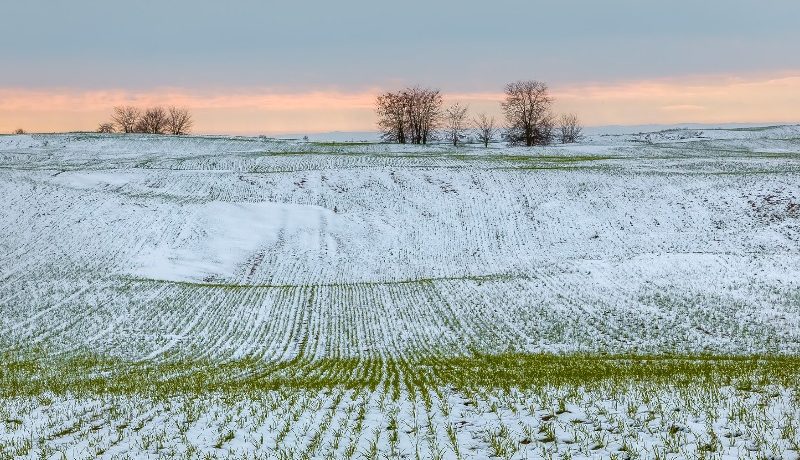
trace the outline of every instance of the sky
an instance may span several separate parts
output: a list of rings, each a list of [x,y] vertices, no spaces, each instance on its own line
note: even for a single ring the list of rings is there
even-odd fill
[[[690,1],[596,0],[386,1],[172,1],[29,0],[4,3],[0,20],[0,133],[20,128],[35,132],[91,130],[108,118],[113,105],[179,104],[193,111],[197,133],[269,134],[335,131],[369,131],[375,129],[374,98],[378,92],[418,84],[442,89],[447,103],[466,102],[473,113],[484,112],[498,116],[504,83],[524,78],[548,82],[555,100],[555,111],[574,112],[589,126],[637,124],[800,122],[800,26],[800,2],[793,0],[718,0]]]

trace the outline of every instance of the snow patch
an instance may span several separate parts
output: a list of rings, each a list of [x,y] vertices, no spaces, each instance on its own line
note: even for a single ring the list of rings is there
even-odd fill
[[[110,187],[115,188],[125,185],[141,176],[141,174],[118,171],[68,171],[59,174],[53,178],[53,182],[70,187],[84,189],[92,189]]]
[[[134,274],[143,277],[176,281],[197,281],[232,277],[261,248],[281,243],[283,239],[303,240],[312,246],[318,240],[320,225],[323,220],[335,221],[337,216],[330,210],[318,206],[264,202],[252,203],[209,202],[196,207],[184,225],[180,236],[173,241],[164,241],[137,259]]]

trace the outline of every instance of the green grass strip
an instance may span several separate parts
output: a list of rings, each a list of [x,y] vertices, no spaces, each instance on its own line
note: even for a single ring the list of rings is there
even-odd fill
[[[83,395],[102,394],[144,395],[152,397],[218,392],[236,394],[282,389],[309,390],[333,388],[373,389],[386,382],[405,382],[403,387],[411,392],[438,385],[460,389],[493,388],[528,388],[555,385],[579,386],[607,382],[623,384],[639,382],[683,386],[701,384],[705,386],[765,384],[776,384],[797,389],[800,376],[800,356],[648,355],[566,355],[509,353],[409,360],[393,359],[329,359],[309,360],[300,358],[286,362],[266,362],[248,359],[220,362],[189,359],[164,362],[131,361],[94,355],[84,355],[68,357],[38,356],[4,356],[0,358],[0,397],[30,397],[46,393]]]

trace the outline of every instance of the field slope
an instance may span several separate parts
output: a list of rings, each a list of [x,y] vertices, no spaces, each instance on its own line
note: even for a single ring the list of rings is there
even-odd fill
[[[752,130],[667,131],[648,135],[597,136],[578,146],[526,149],[314,143],[255,138],[94,135],[0,136],[0,454],[34,458],[142,457],[273,458],[540,458],[757,456],[798,457],[800,407],[800,128],[787,126]]]

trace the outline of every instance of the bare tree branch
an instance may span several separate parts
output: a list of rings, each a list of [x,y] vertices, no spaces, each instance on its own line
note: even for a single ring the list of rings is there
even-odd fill
[[[546,83],[536,81],[518,81],[507,84],[505,90],[506,97],[502,105],[508,124],[505,136],[511,144],[523,144],[527,146],[538,145],[546,145],[552,141],[553,119],[550,109],[552,102]]]
[[[97,132],[100,133],[111,133],[115,132],[114,126],[112,123],[106,122],[105,123],[101,123],[98,127]]]
[[[571,143],[577,143],[582,137],[582,127],[576,114],[571,113],[569,114],[562,114],[559,120],[560,136],[560,140],[562,144]]]
[[[125,133],[130,133],[134,132],[138,121],[141,115],[140,109],[132,106],[117,106],[113,108],[112,121],[120,132]]]
[[[135,128],[135,132],[151,134],[164,134],[167,128],[167,119],[168,121],[167,111],[162,107],[159,106],[146,109],[137,122]]]
[[[176,135],[185,135],[189,133],[193,124],[193,120],[191,115],[187,109],[172,106],[168,109],[166,125],[166,131],[171,134]]]
[[[439,90],[429,89],[418,87],[413,87],[397,92],[388,92],[379,96],[376,101],[376,111],[378,115],[378,125],[383,133],[382,138],[388,141],[403,143],[425,144],[430,140],[440,121],[441,113],[442,97]]]
[[[488,117],[485,113],[481,113],[472,121],[475,127],[477,139],[487,147],[489,143],[493,141],[498,131],[494,117]]]
[[[408,139],[406,115],[407,111],[406,106],[407,102],[401,93],[386,92],[378,97],[376,103],[376,109],[378,116],[378,126],[382,133],[381,137],[385,141],[405,144]]]
[[[453,146],[457,146],[460,141],[464,139],[468,129],[467,116],[468,106],[463,106],[459,103],[455,103],[455,104],[447,108],[444,113],[444,127],[448,140],[453,143]]]

